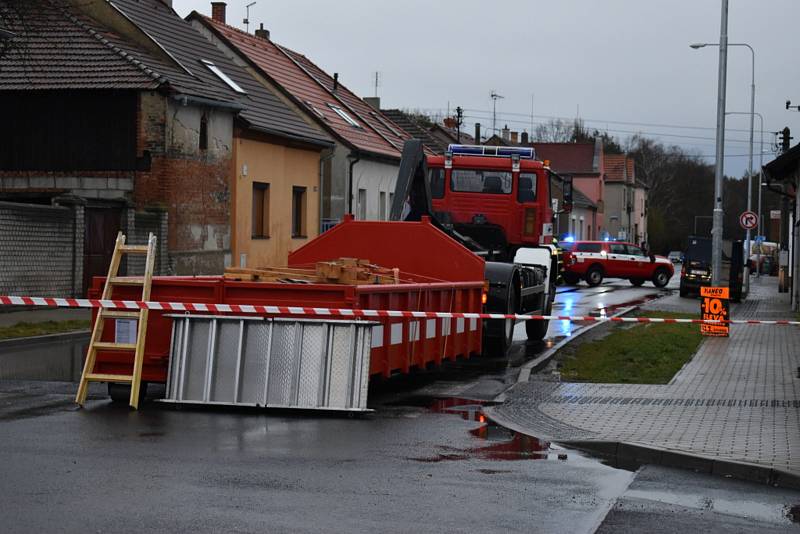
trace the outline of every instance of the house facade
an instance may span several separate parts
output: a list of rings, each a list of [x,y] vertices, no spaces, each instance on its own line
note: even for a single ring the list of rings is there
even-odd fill
[[[631,242],[639,244],[647,241],[647,186],[635,178],[635,167],[633,159],[623,154],[606,154],[605,158],[606,168],[605,186],[606,190],[606,217],[608,232],[612,238]]]
[[[329,75],[306,57],[273,41],[268,31],[260,29],[253,36],[225,23],[224,3],[215,2],[211,18],[194,12],[186,18],[227,55],[251,71],[288,106],[303,117],[306,122],[324,131],[334,142],[333,148],[322,156],[321,217],[323,230],[340,221],[345,213],[353,213],[357,219],[381,220],[387,218],[396,181],[403,144],[410,136],[388,118],[345,87],[339,80],[338,74]]]
[[[273,96],[275,106],[281,107],[288,123],[276,129],[274,118],[263,113],[269,91],[258,92],[246,71],[229,60],[173,11],[168,0],[85,1],[78,3],[56,3],[34,0],[25,3],[0,1],[1,24],[13,33],[0,58],[0,94],[9,107],[6,117],[11,127],[0,133],[5,150],[0,157],[0,241],[6,253],[0,267],[0,289],[10,293],[84,296],[92,276],[105,275],[118,230],[126,233],[130,242],[143,242],[151,231],[160,238],[156,274],[216,274],[232,263],[236,245],[232,194],[235,172],[235,133],[240,130],[256,131],[264,136],[254,141],[266,147],[288,143],[308,156],[303,176],[309,176],[306,214],[316,213],[311,195],[318,186],[320,152],[331,145],[326,136],[309,127]],[[58,220],[57,236],[43,220]],[[306,223],[309,228],[317,227],[316,220]],[[130,260],[129,271],[138,267]]]
[[[549,161],[552,169],[559,174],[572,176],[574,190],[578,191],[595,207],[594,222],[590,231],[588,229],[588,222],[584,221],[587,227],[587,234],[592,235],[594,239],[604,239],[609,236],[605,204],[606,195],[605,186],[605,156],[603,149],[602,141],[598,139],[593,143],[543,143],[535,142],[528,145],[534,147],[538,159]]]

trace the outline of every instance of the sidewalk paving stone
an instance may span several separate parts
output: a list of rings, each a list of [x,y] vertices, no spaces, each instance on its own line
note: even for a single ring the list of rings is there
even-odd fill
[[[691,361],[666,385],[593,384],[589,383],[557,383],[534,379],[518,385],[506,394],[506,402],[491,409],[488,414],[501,423],[539,438],[564,443],[574,442],[619,443],[677,453],[683,457],[693,455],[708,459],[747,463],[800,476],[800,338],[800,327],[733,325],[730,338],[707,338]],[[762,279],[751,284],[751,294],[746,302],[733,307],[732,316],[736,318],[763,319],[785,318],[790,315],[788,295],[778,293],[774,280]]]

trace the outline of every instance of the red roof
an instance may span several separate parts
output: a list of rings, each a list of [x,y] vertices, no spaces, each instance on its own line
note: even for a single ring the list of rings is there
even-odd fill
[[[595,143],[531,143],[535,150],[537,159],[544,160],[549,160],[551,168],[559,173],[588,174],[599,173],[599,170],[594,167]]]
[[[634,160],[622,154],[606,154],[604,159],[605,165],[605,177],[606,181],[617,182],[634,182]]]
[[[400,158],[404,141],[412,137],[339,83],[334,92],[334,79],[304,56],[266,39],[248,34],[238,29],[206,17],[197,18],[213,29],[231,46],[236,49],[307,111],[319,123],[345,144],[362,151],[378,155]],[[333,108],[336,107],[359,125],[352,125]]]
[[[626,175],[626,156],[619,154],[605,154],[605,173],[607,181],[625,181]]]

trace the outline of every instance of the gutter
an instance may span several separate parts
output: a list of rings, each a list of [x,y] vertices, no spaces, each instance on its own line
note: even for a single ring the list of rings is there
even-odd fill
[[[321,139],[315,139],[271,129],[255,126],[248,121],[246,128],[251,130],[297,142],[325,149],[333,148],[335,144],[334,142]]]
[[[348,157],[351,158],[355,158],[350,160],[349,169],[348,192],[348,213],[353,216],[353,178],[354,166],[362,159],[360,154],[357,150],[352,152]]]
[[[237,103],[220,101],[203,97],[195,96],[181,93],[177,93],[170,96],[172,99],[177,101],[184,105],[189,103],[206,106],[219,108],[237,112],[245,109],[245,106]]]

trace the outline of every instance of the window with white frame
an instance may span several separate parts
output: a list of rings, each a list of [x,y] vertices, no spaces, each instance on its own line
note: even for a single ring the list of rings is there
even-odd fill
[[[345,111],[341,108],[335,105],[329,103],[328,106],[338,115],[350,125],[357,128],[361,128],[361,125],[354,119]]]
[[[213,73],[221,80],[232,89],[236,92],[242,94],[246,94],[246,91],[243,89],[234,81],[218,67],[212,62],[207,60],[201,59],[200,61]]]

